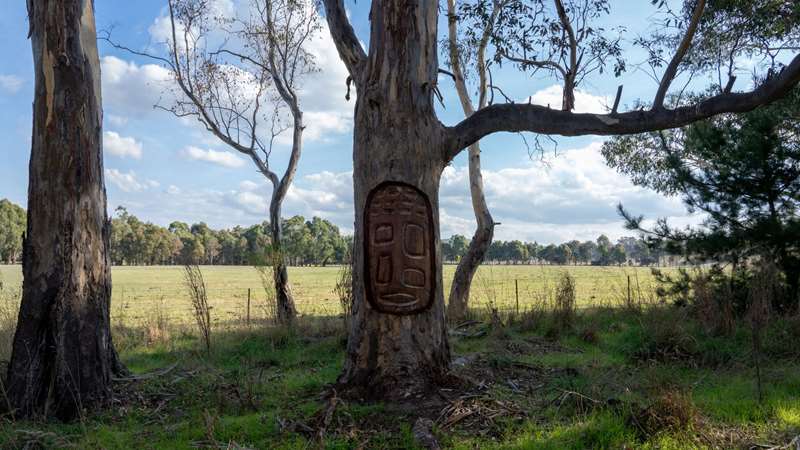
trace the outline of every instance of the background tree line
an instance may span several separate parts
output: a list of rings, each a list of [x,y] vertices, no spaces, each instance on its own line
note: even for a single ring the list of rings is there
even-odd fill
[[[268,222],[245,227],[238,226],[228,229],[214,230],[203,222],[190,225],[179,221],[174,221],[166,228],[147,222],[143,222],[123,208],[118,208],[116,217],[112,218],[111,247],[111,257],[113,265],[161,265],[184,264],[245,265],[264,260],[266,254],[271,248],[270,226]],[[338,264],[345,261],[351,238],[341,234],[339,228],[327,220],[317,217],[307,220],[300,215],[283,220],[284,239],[283,248],[288,264],[296,266]]]
[[[615,244],[605,235],[601,235],[594,241],[589,240],[582,242],[575,240],[560,244],[543,245],[536,242],[525,242],[517,240],[505,241],[496,240],[491,243],[484,262],[497,264],[504,263],[519,264],[598,265],[662,265],[674,262],[675,256],[662,249],[649,244],[642,238],[622,237]],[[442,242],[442,250],[445,261],[452,263],[458,262],[467,252],[470,242],[465,236],[457,234]]]
[[[214,230],[203,222],[190,224],[174,220],[167,228],[148,222],[144,222],[121,206],[112,220],[111,245],[111,260],[114,265],[171,265],[193,263],[208,265],[246,265],[263,258],[271,247],[269,222],[265,222],[247,227],[236,226],[230,229]],[[505,263],[518,264],[540,263],[565,265],[570,264],[595,265],[664,265],[672,257],[668,251],[650,248],[643,238],[622,237],[615,243],[602,234],[594,242],[573,240],[560,244],[542,244],[517,240],[492,242],[486,256],[486,262],[497,264]],[[307,220],[300,215],[283,220],[285,238],[284,251],[287,263],[293,266],[339,264],[345,262],[352,240],[352,236],[342,235],[338,227],[327,220],[317,217]],[[25,230],[25,210],[7,200],[0,200],[0,259],[7,264],[21,261],[22,235]],[[445,262],[458,262],[468,251],[469,239],[457,234],[441,242]]]
[[[174,220],[167,228],[148,222],[143,221],[120,206],[112,220],[111,243],[111,260],[114,265],[167,265],[188,264],[245,265],[264,260],[271,247],[270,227],[268,222],[245,227],[237,226],[230,229],[214,230],[203,222],[190,224]],[[342,235],[338,227],[327,220],[317,217],[307,220],[300,215],[283,220],[285,257],[290,265],[316,265],[339,264],[345,261],[353,237]],[[19,263],[22,256],[22,237],[26,227],[26,213],[24,209],[3,198],[0,202],[0,263]]]

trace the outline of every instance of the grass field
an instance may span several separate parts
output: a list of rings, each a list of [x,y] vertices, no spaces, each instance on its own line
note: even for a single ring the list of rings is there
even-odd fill
[[[751,327],[743,320],[726,336],[708,329],[689,308],[650,304],[619,307],[631,275],[633,294],[647,297],[653,281],[649,269],[584,267],[492,266],[483,268],[473,289],[474,321],[450,330],[453,375],[464,384],[406,404],[369,403],[354,398],[340,399],[330,389],[342,367],[346,341],[343,319],[322,313],[339,312],[332,290],[339,268],[292,268],[291,275],[301,312],[305,313],[291,330],[258,321],[248,327],[240,320],[245,291],[262,292],[256,271],[246,267],[204,267],[219,321],[232,319],[214,329],[212,350],[206,353],[190,320],[191,314],[183,293],[181,267],[114,268],[115,295],[112,310],[112,333],[124,364],[134,373],[144,375],[114,382],[115,400],[106,411],[91,413],[74,423],[16,421],[0,414],[0,448],[163,449],[225,448],[234,449],[351,449],[420,448],[411,433],[418,416],[434,420],[433,433],[445,449],[661,449],[796,448],[788,445],[800,432],[800,317],[775,317],[764,331],[760,375],[763,387],[759,390],[753,362]],[[566,271],[575,276],[579,309],[567,324],[547,304],[528,309],[552,293],[559,274]],[[519,286],[522,313],[509,308],[497,318],[481,305],[491,301],[508,308],[515,303],[515,280]],[[0,266],[6,287],[20,284],[19,267]],[[5,324],[0,360],[7,358],[12,318],[0,316],[0,325]],[[445,281],[452,277],[453,266],[445,268]],[[19,301],[13,289],[4,296]]]
[[[517,293],[520,300],[520,309],[524,309],[533,301],[541,300],[553,287],[562,272],[570,273],[575,279],[578,306],[582,307],[606,304],[619,304],[627,294],[627,285],[629,275],[633,297],[651,297],[653,283],[651,270],[647,268],[623,267],[503,265],[482,267],[476,276],[471,293],[471,306],[479,308],[492,302],[500,310],[516,308]],[[125,315],[126,321],[136,322],[146,319],[148,314],[156,310],[177,321],[191,320],[190,305],[183,283],[183,268],[179,266],[131,267],[113,267],[112,316]],[[202,267],[216,321],[237,320],[245,316],[249,289],[251,298],[251,318],[263,317],[263,306],[266,295],[256,270],[251,267],[215,266]],[[299,312],[306,315],[337,315],[342,312],[334,290],[340,267],[290,267],[290,279]],[[10,286],[18,286],[21,282],[21,266],[0,266],[0,277]],[[448,295],[455,267],[447,264],[444,268],[444,293]]]

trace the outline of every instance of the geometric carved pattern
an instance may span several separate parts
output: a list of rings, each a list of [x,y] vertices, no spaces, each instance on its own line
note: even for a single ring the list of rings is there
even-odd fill
[[[388,182],[380,185],[371,191],[368,197],[365,212],[365,262],[367,298],[372,307],[384,313],[401,314],[412,314],[421,312],[430,307],[433,302],[435,290],[435,273],[433,223],[432,209],[425,194],[413,186],[396,182]]]

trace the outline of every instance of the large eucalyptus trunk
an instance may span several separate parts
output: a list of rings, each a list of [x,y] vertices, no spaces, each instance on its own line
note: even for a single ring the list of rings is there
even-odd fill
[[[111,288],[109,253],[110,223],[107,218],[101,134],[102,119],[99,63],[92,0],[29,0],[28,4],[35,71],[35,91],[32,145],[29,172],[27,235],[23,252],[23,293],[5,391],[17,417],[55,416],[62,419],[73,419],[86,410],[105,405],[111,400],[111,373],[120,368],[111,342],[109,312]]]
[[[445,326],[439,233],[438,192],[441,174],[445,165],[444,148],[444,129],[433,112],[432,93],[436,86],[438,65],[436,52],[437,2],[409,2],[402,0],[372,2],[370,53],[361,79],[355,113],[354,148],[355,229],[353,278],[354,312],[344,370],[339,383],[362,389],[367,396],[389,399],[401,399],[427,391],[449,371],[450,355]]]

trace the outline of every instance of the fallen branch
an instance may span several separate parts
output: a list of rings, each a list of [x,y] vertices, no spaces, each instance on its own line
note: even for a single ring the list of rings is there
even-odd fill
[[[112,381],[118,382],[122,382],[139,381],[159,377],[167,374],[177,367],[178,363],[177,362],[163,369],[151,372],[146,374],[130,376],[126,377],[112,377]]]

